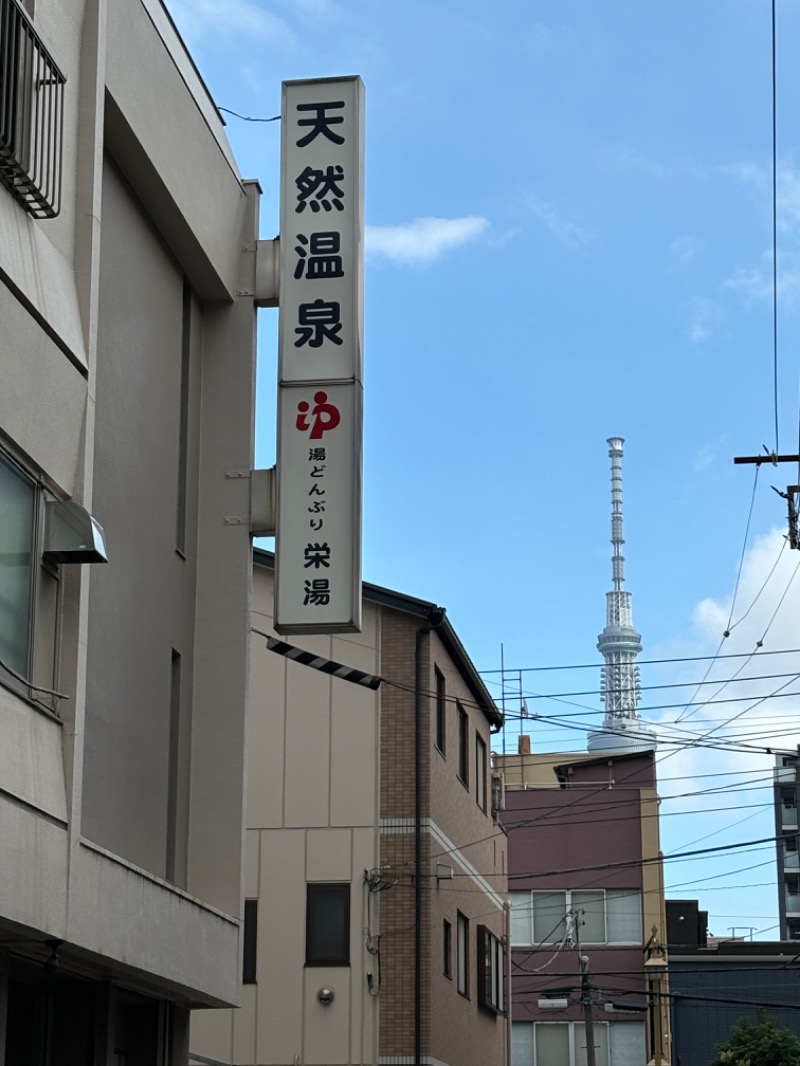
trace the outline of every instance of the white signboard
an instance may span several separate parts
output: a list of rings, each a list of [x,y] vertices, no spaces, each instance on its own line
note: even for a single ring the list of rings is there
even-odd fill
[[[361,604],[361,481],[363,278],[363,86],[359,77],[283,83],[282,127],[279,325],[279,413],[278,422],[275,629],[282,633],[360,631]]]

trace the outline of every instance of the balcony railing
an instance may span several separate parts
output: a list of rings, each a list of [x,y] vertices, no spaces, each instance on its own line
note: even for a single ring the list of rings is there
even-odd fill
[[[30,214],[37,218],[53,218],[60,212],[65,77],[40,39],[27,13],[18,0],[0,0],[0,179]]]

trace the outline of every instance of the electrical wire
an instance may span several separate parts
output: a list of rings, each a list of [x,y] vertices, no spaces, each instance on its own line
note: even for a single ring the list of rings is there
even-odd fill
[[[272,117],[266,118],[245,116],[224,107],[218,106],[217,110],[233,116],[243,121],[259,123],[269,123],[281,120],[281,115],[277,115]]]
[[[517,674],[588,669],[598,669],[603,665],[595,662],[591,663],[526,667],[520,668],[506,668],[502,671],[498,669],[483,670],[479,671],[481,676],[496,674],[503,672]],[[704,662],[710,659],[718,659],[723,660],[750,657],[752,653],[728,653],[724,655],[681,657],[641,660],[637,660],[637,665],[660,665],[690,662]],[[800,652],[800,648],[788,648],[790,649],[760,650],[759,655],[767,656],[772,655],[795,654]],[[497,681],[492,683],[501,684]]]
[[[772,61],[772,271],[773,390],[775,437],[775,455],[779,454],[779,418],[778,395],[778,286],[777,263],[777,64],[776,1],[772,0],[771,9]]]

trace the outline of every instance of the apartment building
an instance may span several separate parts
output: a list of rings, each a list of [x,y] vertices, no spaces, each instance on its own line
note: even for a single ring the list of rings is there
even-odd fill
[[[193,1019],[190,1061],[199,1065],[431,1064],[435,1066],[501,1066],[509,1060],[505,1004],[506,840],[493,807],[489,760],[492,734],[503,721],[444,611],[432,603],[365,583],[362,633],[295,638],[312,663],[292,659],[266,647],[273,632],[273,556],[255,550],[248,773],[243,1009],[229,1012],[198,1012]],[[332,661],[382,680],[378,690],[314,668]]]
[[[250,278],[260,189],[239,175],[221,119],[160,0],[0,0],[0,722],[0,1060],[16,1066],[147,1066],[187,1061],[189,1010],[238,1002],[245,708],[250,637],[249,475],[253,453],[255,315]]]
[[[653,751],[531,755],[529,737],[521,736],[518,754],[493,757],[493,764],[505,777],[506,801],[501,821],[509,837],[509,896],[511,903],[511,991],[514,1066],[582,1066],[586,1061],[587,1011],[591,1014],[597,1066],[640,1066],[648,1061],[663,1066],[670,1062],[669,1014],[666,1005],[666,934],[662,867],[659,848],[658,805]]]
[[[784,754],[776,757],[776,764],[773,774],[778,897],[780,932],[782,940],[800,940],[800,837],[798,833],[798,768],[800,761],[797,754]]]

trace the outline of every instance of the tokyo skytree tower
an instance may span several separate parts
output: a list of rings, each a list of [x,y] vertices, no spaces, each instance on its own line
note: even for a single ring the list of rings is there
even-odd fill
[[[655,731],[641,722],[638,711],[641,694],[637,655],[642,650],[641,637],[633,626],[631,593],[623,589],[624,579],[622,492],[622,462],[624,440],[617,436],[607,440],[611,462],[612,536],[612,590],[606,594],[606,624],[598,639],[597,647],[606,662],[601,669],[601,690],[605,709],[602,730],[589,733],[587,747],[590,752],[630,752],[651,750],[656,747]]]

